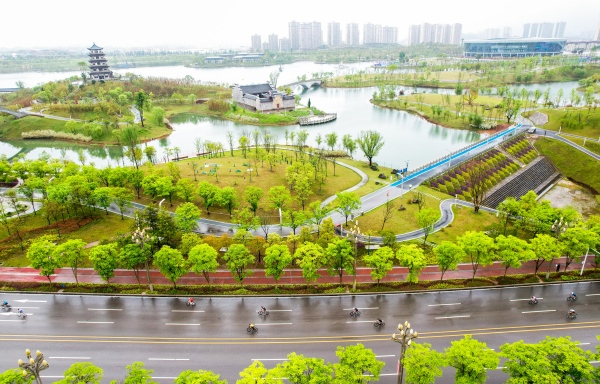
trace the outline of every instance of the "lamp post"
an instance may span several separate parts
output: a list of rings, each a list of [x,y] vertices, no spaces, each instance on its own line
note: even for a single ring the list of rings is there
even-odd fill
[[[150,228],[146,228],[142,229],[138,226],[134,231],[132,235],[132,240],[140,246],[142,253],[144,250],[146,243],[150,241],[150,237],[147,232]],[[145,266],[147,277],[147,279],[150,291],[153,291],[153,287],[150,276],[148,262],[148,257],[145,260]]]
[[[398,326],[399,334],[392,334],[392,340],[400,344],[401,346],[400,354],[398,364],[398,377],[397,384],[402,384],[403,380],[403,370],[404,372],[403,360],[406,350],[411,344],[413,339],[415,339],[418,337],[418,333],[411,328],[409,323],[406,320],[404,324],[399,324]]]
[[[451,150],[447,149],[446,149],[449,153],[449,164],[448,168],[451,168],[452,152]]]
[[[33,358],[29,349],[26,349],[27,363],[20,359],[18,360],[18,364],[22,371],[24,379],[26,380],[33,376],[37,384],[42,384],[40,375],[40,371],[47,369],[49,365],[44,358],[43,354],[38,350],[36,352],[36,356],[37,357]]]
[[[563,217],[560,217],[560,219],[555,221],[552,226],[551,229],[552,229],[554,233],[556,238],[558,239],[561,233],[565,232],[568,227],[569,227],[569,223],[564,221],[563,222]],[[546,275],[546,279],[550,278],[549,277],[552,261],[550,261],[548,267],[548,269]]]
[[[358,220],[355,221],[355,226],[352,228],[348,230],[347,237],[350,235],[353,237],[355,246],[354,249],[354,261],[353,282],[353,291],[356,291],[357,279],[357,273],[356,269],[357,265],[357,247],[358,239],[360,235],[360,229],[358,226]]]

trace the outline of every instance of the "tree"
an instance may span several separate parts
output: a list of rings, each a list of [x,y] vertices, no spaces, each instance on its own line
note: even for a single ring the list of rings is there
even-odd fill
[[[198,185],[197,193],[203,200],[206,211],[209,216],[210,214],[209,208],[217,201],[219,192],[219,188],[216,186],[206,181],[201,181]]]
[[[157,126],[161,126],[164,124],[164,120],[165,112],[162,108],[158,107],[154,107],[151,112],[152,116],[152,119]]]
[[[219,191],[216,197],[218,204],[222,207],[229,213],[230,217],[232,216],[232,210],[239,205],[239,198],[236,193],[235,189],[232,187],[225,187]]]
[[[386,223],[389,219],[391,219],[396,209],[396,204],[395,206],[394,200],[390,200],[389,197],[389,193],[388,191],[388,196],[384,205],[381,231],[383,231]]]
[[[268,198],[272,206],[279,211],[280,215],[282,210],[286,203],[291,200],[291,196],[289,191],[283,186],[274,186],[269,189],[268,194]]]
[[[302,206],[302,210],[306,209],[305,208],[305,204],[308,199],[313,193],[312,182],[308,175],[299,175],[296,179],[294,189],[296,193],[296,199],[300,202]]]
[[[197,228],[198,221],[202,215],[200,211],[195,204],[187,202],[179,205],[175,212],[175,221],[177,225],[183,232],[188,233],[192,231]]]
[[[270,383],[281,378],[286,378],[290,383],[295,384],[324,383],[330,383],[332,379],[333,368],[330,363],[326,363],[323,359],[304,357],[293,352],[287,356],[287,360],[282,363],[277,364],[277,366],[269,371],[267,375],[267,382]]]
[[[135,362],[130,365],[126,366],[127,371],[127,375],[124,380],[122,384],[159,384],[152,379],[153,370],[149,370],[144,368],[144,362]]]
[[[165,176],[157,178],[154,185],[156,196],[164,198],[169,198],[170,207],[172,204],[172,197],[176,190],[175,186],[173,184],[173,180],[171,176]]]
[[[149,105],[149,96],[144,91],[140,90],[140,91],[136,93],[134,99],[134,103],[136,107],[140,114],[140,118],[142,125],[143,128],[144,126],[144,111]]]
[[[345,217],[345,223],[347,226],[348,218],[352,213],[352,212],[359,209],[361,205],[360,199],[355,193],[351,192],[341,192],[336,194],[337,199],[338,201],[338,205],[336,209],[339,213]]]
[[[200,244],[195,246],[189,251],[188,258],[192,272],[198,274],[202,273],[209,285],[210,285],[209,273],[216,272],[219,265],[217,259],[218,253],[214,248],[207,244]]]
[[[112,193],[112,187],[102,187],[94,190],[93,193],[93,198],[97,205],[104,209],[105,209],[106,215],[108,215],[108,208],[113,200]]]
[[[146,147],[145,147],[143,152],[146,156],[148,160],[151,164],[154,164],[156,159],[156,150],[154,146],[150,146],[150,145]]]
[[[174,384],[227,384],[227,380],[220,380],[220,375],[217,374],[211,371],[200,370],[196,372],[196,371],[187,370],[180,373],[176,379],[174,380]]]
[[[102,382],[103,374],[103,370],[89,362],[79,362],[71,365],[64,373],[64,378],[55,382],[61,384],[99,384]]]
[[[505,269],[504,277],[506,275],[508,268],[520,268],[523,261],[527,261],[535,259],[535,254],[531,251],[527,242],[511,235],[507,237],[503,235],[501,235],[496,238],[497,251],[497,255]]]
[[[300,261],[298,263],[302,270],[302,274],[308,284],[315,281],[320,276],[318,270],[325,262],[323,248],[316,244],[312,243],[303,243],[295,252],[293,257]]]
[[[389,247],[385,246],[381,247],[374,252],[369,255],[365,256],[363,259],[367,266],[371,268],[371,275],[373,280],[377,280],[377,284],[379,287],[380,280],[384,278],[387,274],[387,272],[391,271],[393,267],[394,251]]]
[[[54,273],[56,268],[61,268],[63,264],[61,259],[56,257],[54,251],[56,247],[53,243],[46,238],[43,237],[32,243],[27,252],[27,257],[32,268],[40,270],[40,275],[44,276],[49,280],[50,284],[52,283],[50,276]]]
[[[111,193],[112,191],[112,199],[115,204],[119,209],[121,216],[123,221],[124,217],[123,213],[125,209],[131,205],[131,201],[133,198],[133,193],[129,189],[125,188],[117,187],[113,187]]]
[[[336,273],[339,277],[339,283],[341,286],[344,270],[349,274],[354,272],[354,249],[352,245],[348,240],[341,238],[336,238],[330,243],[325,250],[325,254],[327,261],[329,275],[334,276]]]
[[[36,185],[40,185],[44,181],[36,178],[32,178],[27,180],[27,182],[19,187],[18,188],[19,193],[25,196],[26,198],[31,204],[34,214],[37,215],[35,207],[35,191]]]
[[[262,197],[264,191],[260,188],[251,186],[248,186],[245,191],[245,199],[248,204],[249,204],[254,215],[256,215],[256,210],[257,212],[259,202]]]
[[[10,369],[0,374],[0,384],[31,384],[34,379],[33,375],[26,379],[25,378],[21,369]]]
[[[407,350],[403,360],[406,373],[406,382],[409,383],[430,384],[435,382],[436,377],[441,377],[443,372],[442,369],[446,364],[443,354],[431,349],[431,345],[427,343],[420,344],[418,343],[412,343],[411,346]]]
[[[361,132],[357,140],[358,145],[366,158],[369,160],[369,167],[373,166],[372,165],[372,161],[373,157],[377,156],[384,144],[383,136],[377,131],[370,130],[368,131],[361,131]]]
[[[127,174],[127,179],[128,181],[135,190],[136,192],[137,198],[140,199],[140,195],[142,187],[143,187],[144,173],[142,170],[136,169],[130,169],[128,173]]]
[[[282,244],[273,244],[266,249],[265,254],[264,260],[265,266],[265,276],[273,276],[277,284],[279,279],[283,274],[285,269],[292,261],[292,256],[287,246]]]
[[[78,284],[78,275],[77,273],[79,265],[85,261],[86,256],[82,253],[86,243],[80,239],[71,239],[59,245],[55,248],[53,252],[56,259],[60,260],[62,265],[68,265],[72,270],[74,276],[76,280],[76,284]]]
[[[128,244],[121,248],[118,257],[118,265],[122,268],[129,269],[133,270],[139,286],[140,285],[139,270],[144,267],[145,263],[149,259],[150,253],[150,245],[146,245],[142,248],[136,244]]]
[[[322,222],[326,217],[329,212],[328,209],[322,207],[322,202],[319,200],[312,202],[309,206],[310,216],[309,220],[311,224],[315,225],[317,228],[317,235],[320,236],[320,227]]]
[[[438,267],[442,272],[440,281],[442,281],[444,275],[447,270],[455,270],[460,262],[462,261],[466,254],[461,247],[454,243],[449,241],[442,241],[438,246],[433,249],[435,254]]]
[[[593,367],[590,362],[594,357],[592,352],[582,350],[578,343],[571,341],[570,337],[561,337],[557,338],[548,336],[538,344],[527,344],[522,341],[511,344],[505,344],[500,347],[502,357],[507,359],[502,370],[510,375],[509,384],[528,383],[589,383],[596,382]]]
[[[466,335],[463,339],[452,341],[450,347],[445,350],[448,365],[456,369],[455,382],[459,384],[485,383],[487,376],[486,370],[496,369],[499,362],[498,354],[491,349],[487,347],[485,343],[472,339],[471,335]]]
[[[243,244],[232,244],[223,257],[227,264],[227,268],[230,270],[237,282],[243,285],[243,279],[254,272],[246,269],[248,265],[254,262],[255,258]]]
[[[89,253],[89,258],[92,263],[94,269],[102,279],[109,283],[110,278],[114,277],[114,271],[117,266],[118,257],[117,244],[114,243],[103,245],[98,245],[92,248]]]
[[[296,233],[296,229],[306,222],[306,215],[302,211],[298,211],[291,209],[283,212],[283,225],[284,225],[292,229],[294,236]]]
[[[194,195],[195,186],[192,180],[186,178],[182,178],[177,181],[176,187],[176,191],[177,195],[187,203],[191,202]]]
[[[173,249],[167,245],[164,245],[159,251],[155,253],[153,263],[165,277],[167,277],[173,284],[173,288],[176,289],[176,281],[188,272],[189,268],[186,261],[179,250]]]
[[[521,216],[521,204],[513,197],[508,197],[502,202],[498,205],[497,210],[499,217],[501,217],[503,229],[503,235],[506,235],[506,233],[509,221],[512,218],[516,218]]]
[[[465,178],[469,186],[468,190],[469,190],[474,208],[476,214],[479,210],[481,205],[485,199],[485,195],[488,189],[487,178],[487,172],[489,168],[488,164],[483,161],[478,161],[471,161],[467,166],[468,170]]]
[[[432,231],[433,233],[434,226],[438,219],[440,215],[438,211],[433,209],[425,208],[416,213],[416,218],[417,224],[422,230],[424,234],[423,239],[423,244],[425,244],[427,238]]]
[[[240,373],[241,379],[236,381],[236,384],[263,384],[272,383],[275,381],[266,381],[265,377],[268,371],[262,362],[254,360],[251,365],[245,368]],[[281,379],[277,380],[276,379],[275,383],[282,383]]]
[[[330,133],[325,135],[326,142],[327,144],[331,149],[331,151],[333,151],[335,146],[337,143],[338,137],[337,133],[333,132]]]
[[[420,272],[423,268],[427,265],[425,256],[422,250],[415,244],[408,245],[401,245],[396,252],[396,256],[401,266],[407,267],[409,271],[406,281],[412,283],[417,283]]]
[[[494,241],[483,232],[468,231],[463,234],[465,235],[457,237],[458,244],[468,256],[472,265],[473,271],[472,281],[474,280],[477,270],[480,265],[483,266],[490,265],[493,261],[495,248]]]
[[[579,261],[582,255],[584,255],[589,248],[594,248],[600,241],[600,236],[594,232],[584,227],[570,227],[560,235],[560,241],[563,246],[563,248],[566,257],[564,270],[566,271],[572,261]]]
[[[366,383],[379,380],[381,371],[385,363],[377,360],[375,353],[369,349],[360,344],[345,347],[339,346],[336,351],[336,355],[339,359],[339,363],[334,364],[335,378],[334,383],[344,384],[347,383]]]
[[[535,267],[535,274],[537,274],[538,270],[543,262],[546,261],[549,263],[549,268],[552,263],[553,259],[561,256],[562,252],[562,246],[555,237],[547,234],[537,234],[536,237],[530,240],[530,248],[534,254],[537,259]]]

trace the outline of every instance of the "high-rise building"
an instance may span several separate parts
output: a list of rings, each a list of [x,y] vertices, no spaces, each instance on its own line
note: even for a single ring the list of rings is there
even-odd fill
[[[538,23],[532,23],[531,26],[530,33],[528,37],[535,38],[535,37],[539,37],[539,34],[540,28]]]
[[[427,23],[423,23],[420,27],[420,43],[430,43],[432,40],[432,25]]]
[[[288,52],[291,50],[290,39],[288,38],[281,38],[279,41],[279,48],[281,52]]]
[[[512,35],[512,28],[510,27],[504,27],[502,31],[502,37],[505,38],[510,38]]]
[[[461,45],[462,35],[462,24],[458,23],[456,23],[452,25],[452,36],[450,44],[455,45]]]
[[[595,35],[594,40],[596,41],[600,41],[600,23],[599,21],[598,29]]]
[[[348,25],[347,23],[346,44],[353,46],[357,46],[360,45],[359,30],[359,25],[356,23],[349,23]]]
[[[381,25],[369,23],[363,25],[363,44],[370,44],[381,43],[382,33],[382,29]]]
[[[309,23],[299,23],[299,49],[301,50],[312,49],[312,25]]]
[[[257,34],[255,34],[251,36],[251,47],[252,51],[258,52],[262,50],[261,36]]]
[[[486,39],[493,39],[500,38],[501,34],[501,32],[500,28],[489,28],[484,31],[485,40]]]
[[[330,22],[332,23],[328,23],[328,35],[327,42],[329,46],[340,46],[342,43],[342,34],[341,30],[340,23],[336,22]]]
[[[452,34],[452,26],[449,24],[445,24],[443,27],[443,38],[441,42],[441,43],[446,44],[451,44]]]
[[[408,40],[408,44],[409,46],[416,45],[420,43],[420,25],[410,25],[409,27]]]
[[[382,40],[381,42],[385,44],[397,44],[398,42],[398,27],[384,26],[382,29]]]
[[[531,25],[530,23],[527,23],[523,25],[523,30],[522,37],[524,38],[528,38],[530,37]]]
[[[300,49],[300,23],[295,21],[293,21],[289,23],[289,31],[290,49],[292,50],[296,50]]]
[[[278,35],[274,34],[270,34],[268,37],[268,50],[272,52],[278,52],[279,50],[279,42]]]
[[[312,45],[312,49],[320,48],[323,44],[323,34],[321,24],[320,22],[313,22],[311,23]]]
[[[540,29],[538,35],[543,38],[552,38],[554,33],[554,23],[546,22],[544,22],[540,24]]]
[[[559,38],[563,38],[566,26],[566,22],[557,22],[554,29],[554,36],[552,37]]]

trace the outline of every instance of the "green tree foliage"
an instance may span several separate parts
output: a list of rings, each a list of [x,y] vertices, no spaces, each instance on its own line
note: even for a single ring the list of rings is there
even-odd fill
[[[560,235],[560,241],[566,256],[565,267],[565,272],[572,261],[579,261],[589,248],[595,248],[596,244],[600,243],[600,236],[594,232],[583,227],[573,227],[568,229]]]
[[[293,352],[287,356],[287,360],[279,364],[268,372],[267,379],[270,384],[272,379],[276,380],[285,377],[289,383],[296,384],[323,383],[323,384],[332,382],[333,368],[330,363],[325,363],[324,359],[304,357]]]
[[[265,367],[263,363],[259,361],[253,361],[253,363],[240,372],[241,379],[237,380],[235,384],[257,384],[278,383],[282,383],[281,379],[273,381],[274,380],[267,381],[265,377],[268,371]]]
[[[103,374],[103,370],[89,362],[79,362],[71,365],[64,373],[64,378],[55,382],[61,384],[99,384],[102,382]]]
[[[306,222],[306,216],[303,212],[298,210],[291,209],[283,212],[283,225],[284,225],[292,229],[294,236],[296,233],[296,229],[302,225]]]
[[[165,244],[159,251],[155,253],[153,263],[165,277],[167,277],[173,284],[174,288],[176,288],[176,281],[190,270],[186,261],[179,250],[172,248]]]
[[[186,178],[182,178],[177,181],[176,188],[176,194],[182,199],[186,202],[191,202],[194,196],[195,186],[194,182],[190,179]]]
[[[318,269],[322,267],[325,262],[324,253],[323,249],[319,245],[312,243],[305,243],[298,248],[294,254],[294,258],[299,259],[299,264],[302,270],[302,274],[308,284],[317,280],[319,276]]]
[[[232,212],[239,204],[239,198],[236,193],[235,189],[232,187],[225,187],[219,191],[216,197],[219,205],[223,208],[229,213],[230,217],[232,216]]]
[[[369,160],[369,167],[373,166],[372,165],[372,161],[373,157],[377,156],[384,144],[384,140],[382,135],[378,132],[373,130],[367,131],[361,131],[357,140],[358,145],[366,158]]]
[[[345,217],[345,223],[347,226],[348,218],[352,213],[353,211],[358,210],[361,206],[360,198],[356,194],[352,192],[341,192],[336,194],[337,198],[337,206],[336,210]]]
[[[165,111],[162,108],[158,107],[154,107],[151,112],[152,116],[152,119],[156,125],[161,126],[164,124]]]
[[[148,94],[147,94],[142,90],[139,91],[141,92],[137,92],[134,97],[134,103],[138,111],[139,111],[142,125],[143,128],[144,126],[144,110],[148,107],[150,102]]]
[[[375,353],[361,344],[344,347],[339,346],[335,352],[339,359],[339,363],[334,364],[335,378],[334,383],[344,384],[347,383],[354,383],[361,384],[379,380],[380,374],[385,363],[377,360]]]
[[[145,262],[149,259],[150,255],[150,245],[146,245],[142,248],[136,244],[127,244],[121,248],[118,257],[118,265],[122,268],[129,269],[133,270],[139,286],[140,283],[139,272],[141,268],[145,267]]]
[[[0,384],[29,384],[33,382],[34,378],[35,377],[31,376],[27,379],[25,379],[21,369],[10,369],[0,374]]]
[[[53,243],[46,238],[43,237],[32,243],[27,252],[27,257],[32,268],[40,270],[40,275],[44,276],[51,282],[50,276],[54,273],[56,268],[60,268],[64,265],[61,259],[56,257],[54,251],[56,247]]]
[[[153,370],[145,369],[143,362],[135,362],[130,365],[126,366],[127,371],[127,375],[123,381],[123,384],[159,384],[152,379]]]
[[[401,245],[396,252],[396,256],[401,266],[407,267],[409,271],[406,281],[412,283],[417,283],[420,272],[423,268],[427,265],[425,256],[422,250],[415,244],[408,245]]]
[[[71,269],[78,285],[78,267],[86,260],[86,256],[82,253],[86,243],[80,239],[70,239],[56,247],[53,252],[56,259],[60,260],[62,265],[68,265]]]
[[[256,212],[263,194],[263,190],[261,188],[250,186],[248,186],[245,191],[245,201],[249,204],[252,211],[255,216]]]
[[[129,189],[125,188],[117,187],[112,187],[112,199],[115,204],[119,209],[121,215],[122,221],[124,218],[124,211],[127,207],[131,206],[131,200],[133,200],[133,193]]]
[[[341,238],[336,238],[329,244],[325,250],[325,255],[328,267],[328,271],[331,276],[338,275],[339,277],[339,284],[342,285],[343,273],[345,271],[349,274],[354,273],[354,267],[353,263],[354,259],[354,247],[348,240]]]
[[[254,262],[255,258],[243,244],[232,244],[223,257],[227,263],[227,267],[235,277],[236,281],[243,285],[243,279],[253,273],[251,270],[247,270],[248,265]]]
[[[216,374],[211,371],[204,371],[206,370],[195,371],[187,370],[180,373],[176,379],[174,380],[174,384],[227,384],[227,380],[220,380],[220,375]]]
[[[457,237],[458,244],[463,250],[469,258],[472,265],[473,271],[472,279],[474,280],[478,267],[489,265],[493,262],[494,258],[495,246],[494,241],[483,232],[468,231],[463,234],[465,235]]]
[[[99,245],[92,248],[89,253],[89,258],[92,263],[94,269],[102,279],[109,283],[110,278],[114,277],[114,271],[117,267],[118,255],[117,246],[116,242],[104,245]]]
[[[431,384],[435,382],[436,377],[441,377],[443,372],[442,368],[446,365],[444,355],[436,351],[431,349],[431,345],[427,343],[420,344],[418,343],[412,343],[410,347],[407,350],[403,362],[406,374],[406,383]]]
[[[286,267],[290,264],[292,260],[292,256],[287,246],[282,244],[273,244],[268,247],[265,252],[264,262],[265,264],[265,276],[273,276],[277,284],[279,279],[283,274]],[[271,233],[269,237],[271,240]]]
[[[442,271],[441,278],[442,281],[444,275],[447,270],[455,270],[460,262],[464,259],[465,253],[461,247],[452,242],[448,241],[442,241],[438,246],[433,249],[438,264],[438,268]]]
[[[523,262],[535,259],[535,254],[530,249],[529,245],[526,241],[510,235],[508,237],[501,235],[496,238],[497,252],[498,258],[502,261],[502,265],[505,267],[505,271],[504,275],[506,275],[508,268],[520,268]]]
[[[423,230],[424,233],[423,240],[424,245],[428,236],[433,232],[434,226],[440,216],[438,211],[428,208],[420,209],[416,214],[417,225]]]
[[[195,204],[187,202],[179,205],[175,212],[175,221],[179,229],[185,233],[191,232],[197,228],[197,220],[199,220],[201,216],[201,212],[196,206]]]
[[[202,199],[207,213],[210,216],[210,207],[215,203],[217,203],[219,194],[219,188],[216,186],[206,181],[202,181],[198,184],[197,193]]]
[[[485,383],[487,378],[487,370],[496,369],[499,362],[499,358],[498,354],[489,348],[485,343],[472,339],[470,335],[466,335],[463,339],[452,341],[450,347],[445,350],[448,365],[456,369],[455,378],[456,384],[466,384]]]
[[[392,270],[393,266],[394,252],[390,247],[385,246],[381,247],[374,252],[369,255],[363,257],[363,259],[367,266],[371,268],[371,275],[373,280],[377,280],[377,284],[379,285],[381,279],[385,278],[388,272]]]
[[[534,253],[536,260],[536,266],[535,273],[537,274],[539,268],[544,261],[547,261],[549,264],[549,268],[553,259],[562,256],[562,246],[555,237],[547,234],[537,234],[534,238],[530,240],[530,250]]]
[[[192,271],[197,274],[203,274],[208,284],[210,285],[209,273],[216,272],[219,265],[217,260],[218,254],[214,248],[207,244],[200,244],[195,246],[189,251],[188,259]]]
[[[178,248],[184,257],[187,257],[191,249],[196,246],[203,243],[202,238],[198,235],[194,233],[183,233],[181,239],[181,241]]]

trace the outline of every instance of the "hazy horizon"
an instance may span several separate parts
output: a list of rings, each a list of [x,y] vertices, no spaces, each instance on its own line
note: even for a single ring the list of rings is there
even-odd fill
[[[566,22],[565,37],[576,37],[586,32],[598,30],[600,23],[600,3],[596,0],[578,0],[576,8],[557,0],[537,0],[526,2],[513,0],[482,6],[481,1],[463,0],[459,5],[440,0],[431,0],[427,3],[407,4],[395,1],[380,2],[371,7],[358,6],[337,0],[326,2],[305,0],[296,7],[262,9],[260,3],[235,0],[229,2],[211,3],[183,0],[168,8],[140,7],[138,3],[109,0],[88,6],[74,0],[58,0],[53,2],[34,0],[27,2],[26,9],[14,2],[3,4],[3,17],[0,42],[0,49],[7,50],[60,48],[85,49],[94,42],[108,50],[125,48],[202,49],[226,49],[250,46],[251,35],[259,34],[264,42],[272,32],[280,37],[288,37],[288,23],[293,20],[304,22],[318,21],[322,23],[323,39],[327,40],[327,22],[340,22],[345,40],[345,24],[358,22],[362,40],[362,25],[368,23],[398,27],[398,41],[406,40],[409,25],[425,23],[462,24],[463,35],[472,35],[483,32],[487,28],[511,27],[513,36],[521,36],[523,23]],[[106,7],[93,15],[93,10],[100,9],[101,4]]]

